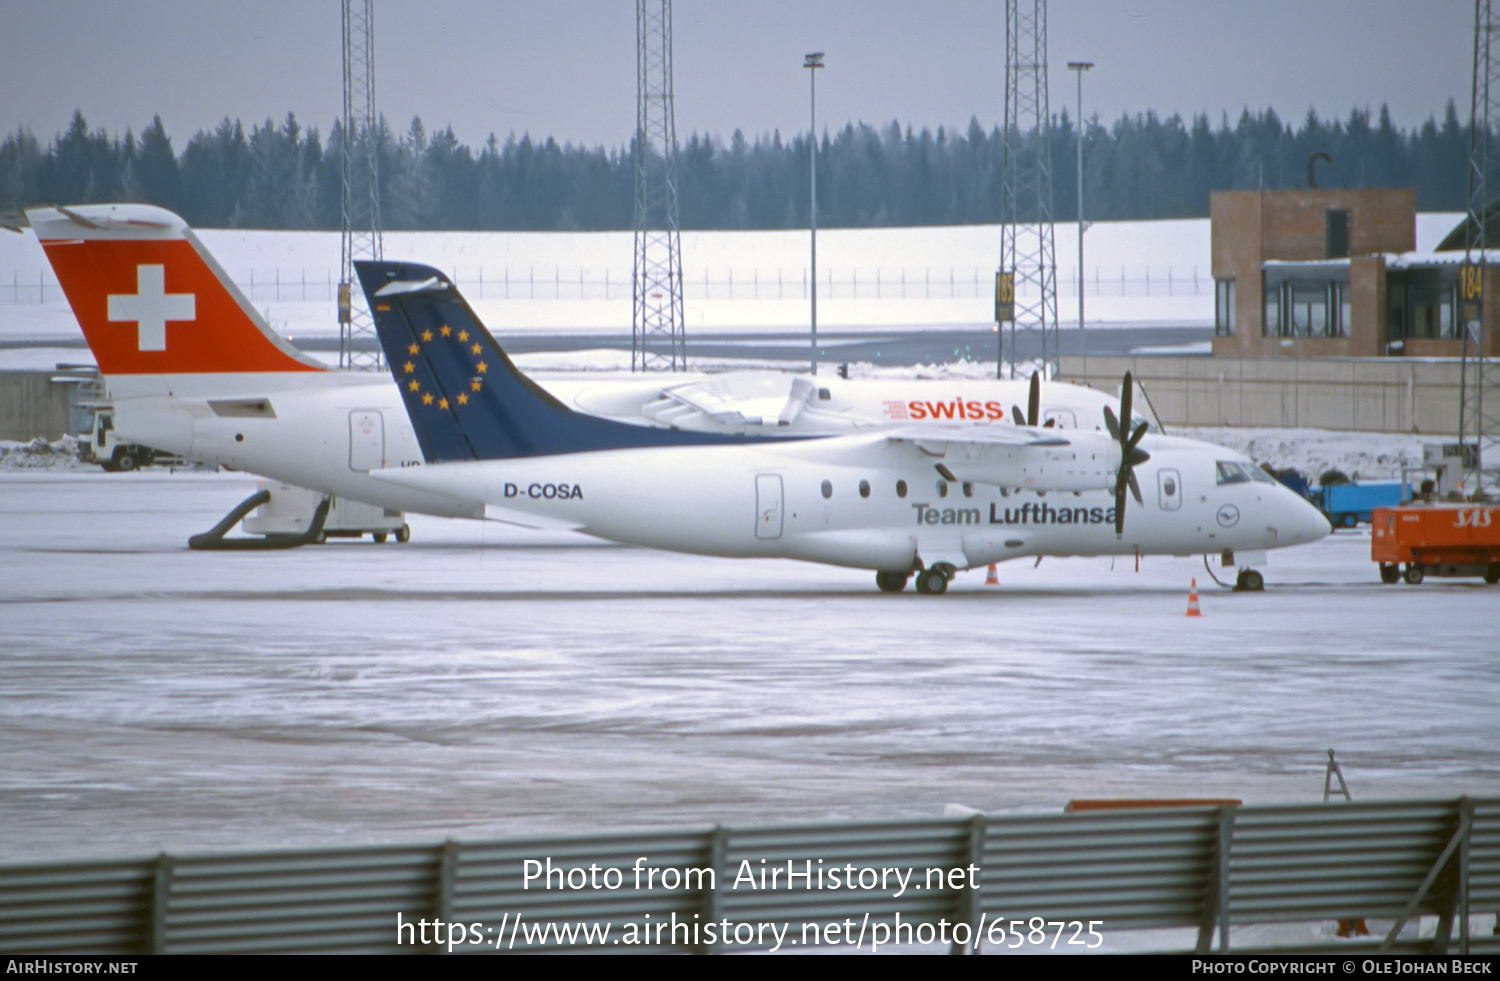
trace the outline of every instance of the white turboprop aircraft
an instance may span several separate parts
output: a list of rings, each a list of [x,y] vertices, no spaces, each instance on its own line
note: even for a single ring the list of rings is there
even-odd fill
[[[1314,541],[1331,531],[1323,514],[1240,455],[1208,444],[1148,434],[1144,424],[1120,426],[1111,409],[1104,412],[1109,430],[906,425],[855,435],[785,439],[648,429],[574,412],[521,375],[445,276],[429,266],[366,261],[355,264],[425,459],[425,465],[372,471],[371,478],[485,508],[488,517],[534,527],[565,528],[624,543],[709,555],[783,557],[875,570],[880,589],[900,592],[915,572],[919,593],[943,593],[955,571],[1026,556],[1167,553],[1238,553],[1241,588],[1260,588],[1264,550]],[[1126,519],[1127,489],[1138,503]],[[1122,412],[1130,419],[1128,378]]]
[[[482,516],[482,504],[369,477],[374,468],[420,464],[421,454],[396,388],[381,375],[328,370],[278,337],[176,214],[144,204],[33,208],[26,214],[53,267],[107,382],[116,439],[394,510],[464,517]],[[960,422],[1008,430],[1026,401],[1031,422],[1093,426],[1112,398],[1081,386],[1049,384],[1045,400],[1024,382],[815,379],[777,372],[739,372],[720,375],[650,375],[625,379],[575,378],[547,382],[554,396],[583,411],[641,425],[724,433],[759,433],[782,436],[849,432],[868,425],[901,421],[913,425]]]

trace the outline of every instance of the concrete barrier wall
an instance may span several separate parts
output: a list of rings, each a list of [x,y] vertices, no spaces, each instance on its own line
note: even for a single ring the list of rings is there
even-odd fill
[[[33,371],[0,372],[0,440],[28,441],[39,436],[54,441],[70,433],[69,395],[75,385],[52,381],[53,373]]]
[[[1114,393],[1128,369],[1144,390],[1164,425],[1302,428],[1451,435],[1458,431],[1461,368],[1458,360],[1372,359],[1269,359],[1168,356],[1062,357],[1061,377]]]

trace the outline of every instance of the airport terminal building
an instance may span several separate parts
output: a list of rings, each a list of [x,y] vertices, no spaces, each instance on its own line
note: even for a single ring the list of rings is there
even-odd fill
[[[1414,189],[1309,189],[1215,192],[1211,197],[1211,267],[1216,289],[1214,354],[1252,358],[1297,357],[1458,357],[1461,353],[1460,269],[1465,257],[1463,250],[1416,254]],[[1486,355],[1498,356],[1496,301],[1484,305]],[[1500,276],[1488,267],[1483,292],[1500,297]]]

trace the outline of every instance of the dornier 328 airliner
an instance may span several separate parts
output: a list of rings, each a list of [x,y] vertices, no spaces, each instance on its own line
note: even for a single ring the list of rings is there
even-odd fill
[[[1306,501],[1267,476],[1247,458],[1210,444],[1149,434],[1122,401],[1123,422],[1107,410],[1108,430],[903,425],[852,435],[792,439],[647,429],[574,412],[520,374],[447,278],[437,269],[409,263],[355,263],[425,460],[421,466],[375,470],[370,476],[415,491],[482,505],[490,518],[536,527],[565,528],[624,543],[706,555],[790,558],[872,570],[882,591],[901,591],[914,574],[919,593],[943,593],[956,571],[1026,556],[1234,553],[1242,567],[1240,586],[1259,589],[1264,550],[1315,541],[1330,532],[1327,520]]]
[[[117,439],[393,510],[462,517],[480,517],[481,504],[369,477],[370,470],[420,463],[422,456],[396,389],[388,379],[370,373],[328,370],[278,336],[177,214],[141,203],[32,208],[26,215],[54,269],[106,381]],[[548,378],[547,391],[582,412],[647,426],[719,433],[791,436],[838,433],[899,421],[916,426],[961,422],[1008,430],[1014,420],[1055,423],[1058,428],[1097,426],[1101,408],[1120,403],[1086,387],[1051,383],[1044,389],[1003,381],[809,378],[798,374],[744,371],[710,375]]]

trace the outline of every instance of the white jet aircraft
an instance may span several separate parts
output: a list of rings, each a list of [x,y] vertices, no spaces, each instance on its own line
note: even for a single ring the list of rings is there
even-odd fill
[[[1264,550],[1314,541],[1331,531],[1322,513],[1237,453],[1208,444],[1148,434],[1144,423],[1122,426],[1106,408],[1107,432],[1026,427],[903,426],[853,435],[791,439],[647,429],[574,412],[521,375],[446,277],[430,266],[364,261],[355,264],[426,461],[425,465],[372,471],[372,478],[486,508],[488,517],[534,527],[565,528],[624,543],[709,555],[783,557],[874,570],[881,590],[900,591],[915,572],[919,593],[943,593],[956,571],[1026,556],[1220,553],[1241,558],[1241,588],[1260,588]],[[1126,520],[1127,489],[1138,502]]]
[[[115,439],[389,509],[459,517],[480,517],[481,504],[369,477],[371,469],[419,464],[422,457],[395,386],[376,374],[329,370],[279,338],[178,216],[156,207],[132,203],[30,209],[26,214],[51,263],[107,382]],[[812,379],[778,372],[738,372],[719,375],[657,375],[607,380],[595,376],[547,382],[555,396],[584,411],[642,425],[725,433],[761,433],[781,436],[849,432],[864,426],[902,420],[912,425],[961,422],[1007,429],[1023,415],[1016,402],[1027,401],[1030,420],[1066,427],[1091,424],[1114,399],[1081,386],[1049,384],[1044,404],[1034,383],[1028,393],[1025,382]]]

